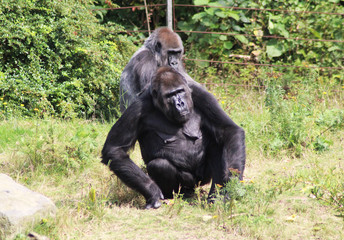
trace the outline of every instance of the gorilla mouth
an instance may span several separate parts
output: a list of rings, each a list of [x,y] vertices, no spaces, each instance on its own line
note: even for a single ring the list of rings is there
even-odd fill
[[[183,117],[187,115],[190,114],[190,111],[186,109],[184,109],[184,110],[179,112],[179,114],[182,118]]]
[[[178,120],[183,121],[187,121],[189,118],[190,112],[188,111],[182,111],[184,112],[180,112],[179,115]]]

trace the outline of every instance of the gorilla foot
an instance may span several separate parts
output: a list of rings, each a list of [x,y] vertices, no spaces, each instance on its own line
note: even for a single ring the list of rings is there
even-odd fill
[[[180,191],[181,193],[182,195],[183,193],[183,198],[191,198],[195,196],[195,192],[194,188],[188,187],[182,187]]]

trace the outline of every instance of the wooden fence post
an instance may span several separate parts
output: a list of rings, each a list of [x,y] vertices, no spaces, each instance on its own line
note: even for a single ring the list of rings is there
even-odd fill
[[[146,0],[144,0],[145,7],[146,17],[147,24],[149,35],[151,34],[150,28],[150,24],[149,19],[150,21],[148,13],[148,9]]]
[[[172,0],[167,0],[167,15],[166,13],[167,17],[167,26],[172,30],[173,30],[172,21],[173,16],[172,9]]]

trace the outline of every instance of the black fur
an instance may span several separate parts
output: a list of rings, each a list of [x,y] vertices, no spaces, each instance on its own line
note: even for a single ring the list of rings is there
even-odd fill
[[[184,49],[180,37],[175,33],[166,27],[162,27],[155,30],[147,39],[142,47],[134,54],[122,73],[120,81],[120,109],[122,113],[134,100],[140,92],[147,88],[152,78],[158,67],[163,66],[170,66],[176,69],[183,74],[187,81],[191,81],[197,84],[185,71],[183,66],[182,59]]]
[[[173,197],[173,192],[178,192],[180,187],[181,193],[187,195],[193,192],[196,185],[209,183],[212,178],[212,185],[209,194],[210,199],[215,190],[215,184],[223,184],[229,181],[231,176],[230,169],[237,169],[240,173],[239,178],[242,179],[245,166],[245,137],[244,130],[235,124],[222,110],[214,97],[202,88],[185,80],[181,74],[171,68],[159,68],[157,75],[152,80],[151,89],[146,91],[138,97],[134,101],[110,130],[102,151],[102,162],[109,165],[110,169],[127,185],[141,193],[146,199],[147,203],[146,208],[157,208],[161,206],[160,199]],[[182,121],[167,116],[177,102],[167,100],[165,96],[179,95],[180,99],[186,103],[190,114]],[[138,139],[142,156],[148,171],[148,175],[135,165],[127,153],[130,148],[134,146]],[[152,92],[157,92],[153,97]]]

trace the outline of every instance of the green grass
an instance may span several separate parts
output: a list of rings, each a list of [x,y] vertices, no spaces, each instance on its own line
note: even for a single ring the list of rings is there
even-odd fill
[[[169,201],[157,210],[143,210],[144,198],[126,187],[104,166],[100,162],[100,151],[112,124],[78,119],[70,121],[65,121],[54,119],[12,119],[0,122],[0,170],[24,185],[51,198],[59,208],[55,218],[44,219],[38,224],[27,229],[15,239],[25,239],[27,233],[33,231],[54,239],[301,239],[344,239],[344,198],[344,163],[344,129],[340,118],[343,111],[343,89],[333,94],[327,89],[327,94],[318,95],[325,90],[320,90],[313,95],[323,100],[307,102],[314,97],[308,96],[310,89],[303,94],[299,88],[298,99],[307,98],[302,104],[312,105],[306,113],[300,112],[303,125],[283,121],[294,116],[280,110],[273,119],[266,103],[267,95],[263,92],[242,89],[232,90],[225,95],[215,87],[210,90],[215,93],[223,107],[237,123],[241,124],[246,130],[247,160],[244,183],[235,183],[227,188],[241,193],[237,198],[225,203],[219,201],[210,206],[205,203],[209,186],[198,188],[198,194],[192,199],[183,200],[179,198]],[[285,123],[294,132],[302,133],[298,141],[293,142],[271,126],[277,128]],[[138,145],[130,155],[140,167],[142,163]],[[289,109],[295,109],[297,102],[290,99],[284,99],[283,106]],[[313,140],[321,135],[324,147],[320,152]],[[272,139],[280,139],[284,144],[280,146],[271,145]],[[339,118],[336,123],[331,120]]]

